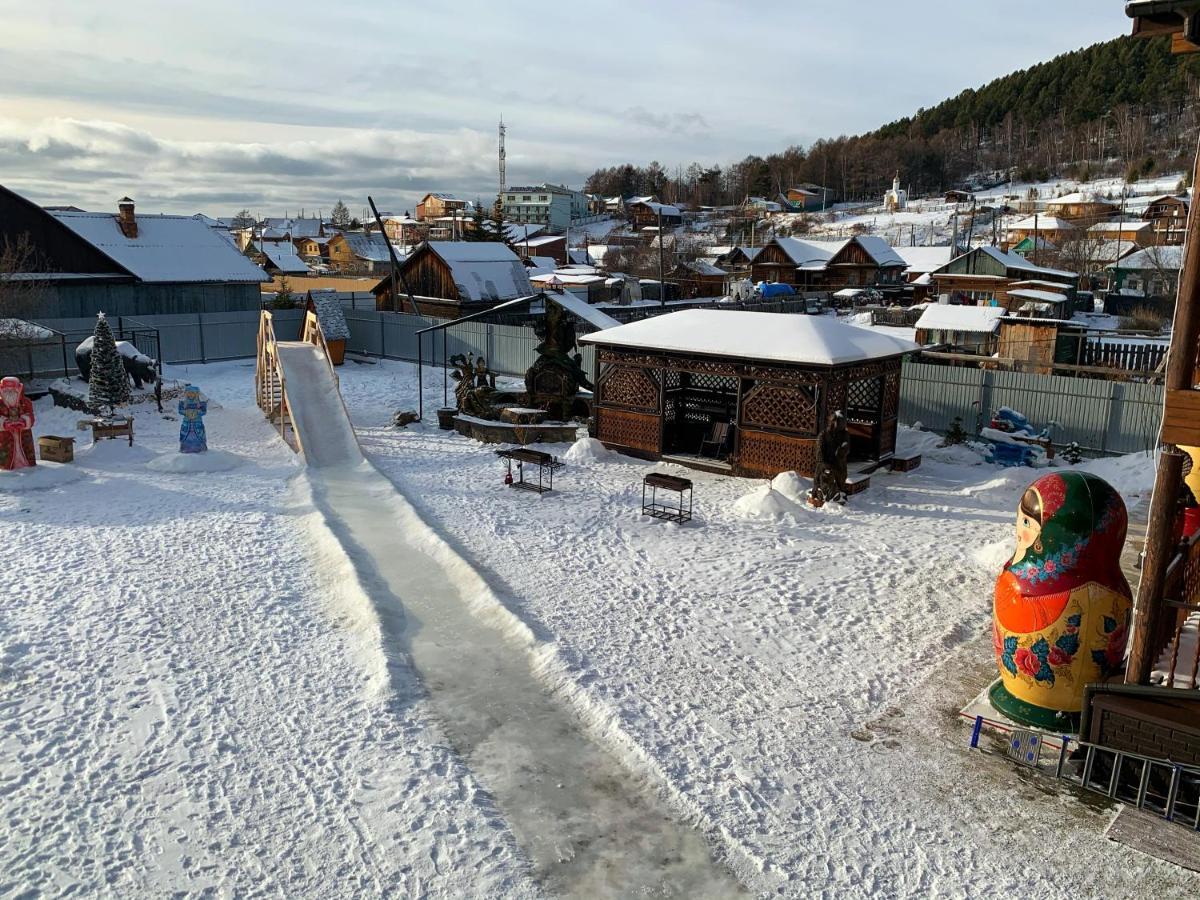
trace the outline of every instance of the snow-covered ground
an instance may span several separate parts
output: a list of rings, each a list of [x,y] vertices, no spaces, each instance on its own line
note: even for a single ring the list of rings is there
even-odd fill
[[[350,362],[340,370],[342,389],[365,451],[441,537],[476,569],[508,613],[488,620],[528,651],[535,674],[603,747],[660,788],[679,819],[693,823],[751,891],[761,896],[1195,896],[1200,878],[1104,839],[1114,808],[1078,801],[1051,782],[1024,779],[1000,758],[971,754],[956,712],[991,678],[990,597],[997,566],[1009,549],[1015,504],[1033,471],[992,469],[967,448],[936,449],[937,437],[907,430],[901,440],[926,452],[923,467],[907,475],[880,474],[849,506],[814,510],[795,502],[805,483],[781,477],[774,485],[696,473],[696,522],[682,527],[640,517],[640,481],[650,465],[602,452],[589,443],[547,447],[568,461],[545,498],[506,489],[492,448],[437,429],[433,420],[398,431],[387,424],[396,409],[416,407],[413,365]],[[14,494],[0,482],[0,520],[22,563],[0,575],[0,783],[7,837],[0,845],[0,893],[149,895],[169,892],[306,896],[519,896],[536,894],[523,850],[484,781],[451,748],[407,657],[391,646],[291,456],[253,407],[251,363],[177,367],[167,375],[196,381],[220,406],[208,415],[209,445],[240,457],[240,464],[216,474],[171,471],[176,424],[139,412],[137,444],[78,449],[78,480]],[[1152,473],[1147,458],[1091,462],[1135,504],[1144,501]],[[77,415],[40,406],[39,433],[70,433]],[[429,373],[426,409],[441,403],[441,374]]]

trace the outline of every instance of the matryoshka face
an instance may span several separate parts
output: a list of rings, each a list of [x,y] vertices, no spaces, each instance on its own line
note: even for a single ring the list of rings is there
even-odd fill
[[[1024,509],[1019,507],[1016,522],[1017,548],[1012,560],[1013,564],[1020,562],[1024,557],[1028,549],[1036,544],[1039,540],[1042,528],[1041,523]]]

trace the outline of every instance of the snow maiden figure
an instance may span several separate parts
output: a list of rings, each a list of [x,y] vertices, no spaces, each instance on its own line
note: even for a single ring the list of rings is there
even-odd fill
[[[178,413],[182,417],[179,440],[181,453],[197,453],[207,451],[206,435],[203,417],[207,411],[207,402],[196,385],[188,384],[185,388],[183,397],[178,404]]]
[[[997,581],[994,598],[993,639],[1001,679],[989,691],[993,707],[1019,724],[1063,732],[1078,728],[1084,686],[1114,674],[1123,665],[1131,605],[1131,592],[1119,563],[1126,535],[1127,513],[1121,497],[1108,483],[1093,475],[1074,471],[1041,477],[1026,490],[1020,502],[1016,524],[1017,550]]]
[[[36,465],[32,430],[35,420],[31,401],[24,396],[24,388],[19,379],[10,376],[0,379],[0,443],[0,469],[13,470]]]

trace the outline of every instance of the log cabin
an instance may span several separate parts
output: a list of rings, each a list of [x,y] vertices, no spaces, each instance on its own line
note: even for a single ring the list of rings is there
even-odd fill
[[[516,254],[502,242],[426,242],[417,247],[401,264],[397,283],[402,297],[393,297],[390,273],[373,287],[378,310],[408,311],[408,301],[403,293],[405,285],[417,298],[422,314],[453,318],[490,308],[502,302],[535,294],[526,269]]]

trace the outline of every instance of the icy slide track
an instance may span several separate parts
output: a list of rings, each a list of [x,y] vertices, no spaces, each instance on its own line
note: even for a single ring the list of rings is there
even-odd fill
[[[478,574],[433,533],[390,481],[363,459],[324,359],[315,348],[279,344],[293,418],[301,435],[314,502],[351,560],[378,619],[390,665],[404,665],[410,659],[428,691],[429,700],[452,745],[491,794],[530,861],[537,880],[550,895],[596,898],[615,896],[729,897],[744,894],[733,877],[714,862],[700,833],[678,823],[652,789],[584,734],[578,721],[561,701],[549,695],[532,670],[535,642],[527,630],[524,648],[512,637],[524,627],[496,601]]]

